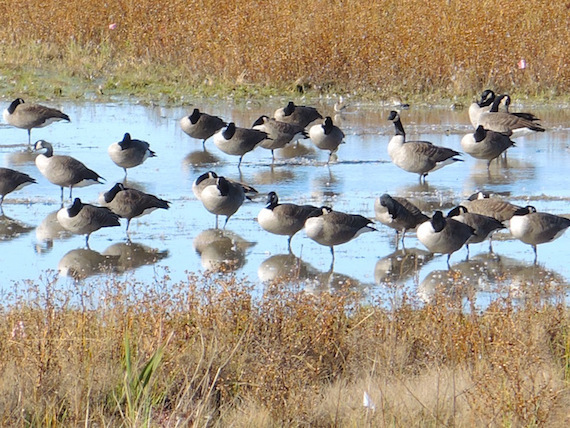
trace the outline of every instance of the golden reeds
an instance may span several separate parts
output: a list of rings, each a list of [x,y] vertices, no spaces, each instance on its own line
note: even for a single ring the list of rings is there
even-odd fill
[[[554,96],[563,94],[570,89],[570,70],[566,63],[570,53],[567,37],[570,15],[567,3],[538,0],[510,3],[490,1],[470,2],[451,0],[392,0],[357,2],[312,0],[301,2],[284,2],[249,0],[224,1],[130,0],[103,3],[83,0],[65,2],[32,0],[0,9],[0,48],[4,61],[1,71],[17,82],[31,72],[36,80],[50,70],[58,70],[84,81],[102,82],[102,90],[121,89],[124,93],[150,91],[158,84],[160,91],[190,90],[198,85],[231,88],[244,85],[318,91],[342,90],[383,97],[393,93],[470,96],[489,86],[518,94]],[[33,82],[26,82],[25,89],[33,91]],[[4,91],[12,89],[8,80],[3,86]],[[64,94],[70,94],[71,89],[63,87]]]
[[[480,309],[463,293],[453,296],[435,290],[430,304],[420,304],[411,296],[402,295],[396,304],[381,300],[364,304],[358,294],[348,289],[312,295],[291,284],[275,283],[262,291],[232,275],[191,276],[175,285],[167,277],[144,284],[132,281],[103,280],[66,285],[49,278],[36,283],[17,286],[5,298],[0,310],[0,422],[2,426],[55,425],[150,426],[349,426],[563,426],[567,418],[570,350],[569,321],[563,290],[552,289],[551,304],[530,289],[518,293],[516,302],[512,297],[497,298],[488,307]]]

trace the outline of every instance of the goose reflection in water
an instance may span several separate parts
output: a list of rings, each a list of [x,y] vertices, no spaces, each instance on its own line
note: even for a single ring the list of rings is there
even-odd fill
[[[0,214],[0,241],[6,241],[14,239],[33,230],[34,228],[19,221],[9,217],[3,214]]]
[[[291,159],[295,158],[316,159],[318,158],[317,152],[315,148],[298,141],[290,143],[283,148],[275,151],[276,159]]]
[[[563,276],[540,265],[529,264],[518,260],[493,253],[481,253],[472,258],[452,265],[449,271],[437,270],[429,273],[418,287],[418,294],[423,301],[430,302],[438,295],[442,293],[448,296],[468,296],[481,293],[505,294],[517,299],[525,296],[537,295],[543,298],[553,295],[567,288],[568,284]]]
[[[410,248],[397,250],[390,254],[378,260],[375,266],[374,273],[375,283],[379,285],[398,285],[403,284],[411,278],[417,276],[424,265],[433,259],[434,254],[419,248]]]
[[[283,281],[301,281],[309,279],[315,279],[320,272],[312,266],[291,253],[287,254],[275,254],[263,261],[258,268],[258,277],[262,282]]]
[[[271,165],[268,169],[264,169],[259,171],[254,176],[253,182],[260,185],[277,184],[285,182],[291,183],[295,181],[295,175],[292,169],[285,166],[277,166]]]
[[[47,252],[53,248],[53,242],[56,240],[61,240],[70,238],[73,234],[65,229],[61,225],[57,220],[57,213],[59,209],[48,214],[36,228],[36,238],[38,242],[35,248],[38,253]]]
[[[58,264],[58,270],[61,275],[68,276],[76,280],[84,279],[90,276],[102,274],[107,274],[116,272],[119,256],[114,256],[104,255],[96,251],[86,248],[79,248],[70,251],[62,257]]]
[[[184,157],[183,162],[184,167],[187,172],[194,171],[195,168],[200,167],[200,168],[208,165],[215,164],[220,162],[220,158],[205,149],[191,152]]]
[[[127,242],[115,243],[108,247],[103,253],[103,256],[116,257],[116,267],[118,272],[124,272],[130,270],[134,270],[145,265],[152,265],[168,257],[170,252],[167,250],[158,250],[139,243],[129,241]]]
[[[245,265],[246,258],[246,250],[256,244],[248,241],[231,231],[216,229],[207,229],[194,238],[193,245],[195,250],[200,255],[202,267],[209,271],[234,271]]]

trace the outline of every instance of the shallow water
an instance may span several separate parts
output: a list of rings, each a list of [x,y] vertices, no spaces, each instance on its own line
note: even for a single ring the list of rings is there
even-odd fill
[[[55,153],[74,156],[106,178],[107,184],[74,189],[74,195],[89,203],[97,203],[99,194],[124,178],[123,170],[112,163],[106,149],[126,133],[149,142],[158,157],[148,159],[143,165],[129,170],[127,184],[172,202],[170,210],[159,210],[131,222],[129,245],[124,227],[103,229],[92,234],[88,250],[83,236],[72,236],[60,230],[53,217],[60,207],[60,190],[41,176],[34,163],[34,155],[26,152],[27,131],[1,125],[0,165],[28,173],[39,182],[7,196],[0,224],[0,270],[2,289],[6,293],[13,284],[61,273],[60,281],[74,282],[71,273],[89,281],[112,275],[146,282],[160,280],[167,274],[173,282],[185,279],[188,273],[225,268],[251,280],[261,292],[264,282],[277,277],[303,281],[308,290],[330,289],[347,283],[373,296],[392,293],[401,287],[428,300],[439,283],[453,293],[470,293],[483,303],[499,293],[518,292],[532,286],[545,288],[547,284],[567,285],[570,279],[568,256],[570,232],[554,242],[539,246],[536,267],[531,247],[511,238],[507,232],[497,233],[493,245],[494,255],[489,253],[489,243],[471,245],[469,262],[464,248],[450,256],[453,273],[447,271],[446,256],[429,254],[412,233],[406,237],[406,251],[395,249],[395,232],[378,223],[378,232],[368,233],[335,249],[336,259],[332,272],[330,250],[308,239],[302,230],[292,241],[293,255],[287,254],[287,237],[274,236],[261,229],[255,220],[268,191],[277,191],[281,201],[333,206],[336,210],[374,217],[373,200],[384,193],[411,198],[429,215],[437,208],[446,211],[477,190],[493,191],[518,204],[532,204],[539,210],[561,215],[570,213],[567,169],[570,164],[570,114],[567,109],[533,108],[548,132],[513,138],[517,146],[509,150],[507,162],[494,162],[487,173],[486,163],[464,155],[465,162],[458,162],[428,175],[427,184],[419,184],[417,175],[404,172],[390,163],[386,148],[394,127],[387,119],[389,108],[353,104],[341,117],[334,118],[346,134],[346,144],[341,145],[336,162],[326,165],[327,153],[316,150],[308,140],[278,152],[273,166],[270,151],[259,148],[245,155],[240,171],[236,159],[219,151],[210,139],[204,152],[201,142],[188,137],[178,126],[178,120],[194,107],[174,108],[118,103],[109,104],[63,104],[58,106],[71,117],[72,123],[58,123],[32,131],[32,142],[41,138],[53,143]],[[190,188],[195,177],[208,170],[255,186],[261,195],[257,201],[247,201],[229,222],[225,231],[214,230],[215,220],[194,197]],[[460,138],[471,130],[466,109],[430,108],[413,109],[400,114],[409,139],[423,139],[461,151]],[[201,103],[196,107],[248,127],[260,114],[270,114],[288,100],[276,99],[263,104]],[[325,100],[316,106],[324,114],[333,114],[334,100]]]

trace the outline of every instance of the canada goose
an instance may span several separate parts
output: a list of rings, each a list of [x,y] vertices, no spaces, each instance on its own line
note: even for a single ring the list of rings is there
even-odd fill
[[[197,199],[201,201],[201,194],[203,189],[209,185],[216,184],[216,180],[218,176],[214,171],[208,171],[202,174],[194,181],[192,186],[192,190]],[[257,190],[251,186],[241,182],[238,182],[227,178],[225,179],[231,183],[234,183],[242,187],[246,198],[249,199],[253,198],[254,196],[258,194]]]
[[[318,119],[323,119],[322,115],[318,112],[316,108],[308,106],[296,106],[291,100],[286,107],[277,109],[274,114],[274,118],[277,120],[289,123],[295,124],[303,128],[305,128],[312,122]]]
[[[276,193],[272,191],[267,194],[267,206],[259,212],[257,220],[260,226],[265,230],[271,233],[279,235],[288,235],[288,248],[291,252],[291,239],[298,231],[302,229],[306,220],[310,217],[322,215],[321,209],[310,205],[298,205],[290,203],[280,204]]]
[[[487,89],[483,92],[479,101],[471,104],[469,108],[469,115],[470,121],[473,127],[477,128],[479,117],[483,112],[488,112],[491,108],[496,96],[492,90]]]
[[[505,228],[504,224],[493,217],[469,212],[462,204],[449,211],[446,217],[448,217],[466,224],[474,229],[474,234],[466,241],[467,253],[469,258],[469,244],[482,242],[494,232],[494,231]],[[491,236],[489,250],[492,252]]]
[[[244,155],[252,150],[265,139],[268,138],[268,133],[254,129],[243,128],[235,126],[235,123],[231,122],[225,127],[218,131],[214,136],[214,144],[223,152],[230,155],[239,156],[238,169],[240,166]]]
[[[550,242],[561,236],[570,225],[570,219],[552,214],[541,212],[537,212],[535,207],[531,206],[526,206],[516,211],[510,220],[509,225],[509,229],[512,235],[523,242],[532,246],[535,256],[534,262],[536,263],[537,259],[537,245],[540,244]]]
[[[487,168],[489,169],[491,161],[498,157],[509,148],[516,144],[512,141],[511,141],[508,135],[498,132],[487,130],[481,125],[479,125],[474,133],[466,134],[461,140],[461,146],[464,151],[471,156],[477,159],[487,160]]]
[[[419,174],[420,181],[424,180],[428,173],[434,171],[454,162],[463,160],[454,157],[462,154],[454,150],[434,145],[430,142],[420,141],[406,141],[404,128],[401,122],[399,114],[395,111],[391,111],[388,119],[394,123],[396,133],[391,139],[388,145],[388,153],[394,164],[404,170],[410,172]]]
[[[130,133],[125,133],[122,141],[111,144],[108,148],[108,153],[112,161],[118,166],[124,169],[126,178],[127,174],[127,168],[132,168],[142,164],[148,157],[156,157],[155,152],[151,150],[148,142],[136,139],[132,139]]]
[[[453,219],[446,219],[441,211],[436,211],[431,219],[421,224],[417,228],[417,237],[427,249],[433,253],[438,253],[447,254],[447,263],[449,268],[449,261],[451,254],[460,249],[474,233],[474,229],[466,224]]]
[[[521,207],[500,199],[488,197],[484,193],[480,192],[472,195],[467,200],[462,202],[461,205],[467,208],[468,212],[493,217],[499,221],[504,222],[511,219],[515,212],[521,208]]]
[[[41,174],[51,183],[61,187],[61,199],[63,202],[63,187],[70,187],[70,200],[72,197],[72,191],[73,187],[82,187],[97,183],[102,183],[102,177],[92,170],[86,167],[83,163],[72,157],[64,155],[53,155],[53,146],[49,143],[43,140],[38,140],[33,149],[37,151],[45,149],[45,153],[38,155],[35,160],[36,165]]]
[[[261,115],[253,124],[251,128],[268,133],[268,137],[260,143],[260,147],[271,150],[273,161],[274,159],[274,150],[283,148],[291,141],[302,138],[308,138],[308,134],[305,132],[304,128],[294,124],[276,120],[265,115]]]
[[[484,112],[479,115],[477,126],[482,125],[485,129],[503,133],[510,136],[514,130],[525,128],[533,131],[544,132],[545,128],[534,122],[538,119],[529,119],[524,116],[523,117],[503,111],[498,111],[498,107],[505,98],[505,94],[500,96],[496,97],[489,112]]]
[[[332,258],[334,264],[334,246],[346,243],[366,232],[376,231],[371,220],[363,216],[355,214],[349,214],[337,211],[333,211],[330,207],[321,207],[321,215],[314,217],[309,217],[305,223],[305,230],[308,237],[321,245],[330,247]]]
[[[338,146],[343,142],[345,135],[338,127],[334,125],[330,116],[327,116],[322,124],[313,125],[309,130],[309,137],[315,146],[320,149],[329,151],[329,155],[327,165],[330,161],[332,154],[338,150]]]
[[[195,108],[191,114],[182,118],[179,123],[182,130],[188,135],[193,138],[203,140],[203,147],[205,147],[206,140],[214,135],[218,131],[228,124],[218,116],[210,115],[206,113],[200,112],[198,108]]]
[[[3,118],[8,124],[22,129],[26,129],[28,133],[28,145],[31,145],[31,129],[44,127],[56,121],[64,120],[70,122],[69,116],[56,109],[36,104],[26,104],[22,98],[16,98],[3,113]]]
[[[6,195],[16,190],[19,190],[24,187],[31,184],[36,183],[36,180],[31,177],[27,174],[23,173],[7,168],[0,168],[0,210],[1,210],[4,199]]]
[[[239,208],[243,203],[245,199],[245,194],[242,186],[236,183],[230,181],[223,177],[216,177],[215,183],[205,186],[200,193],[200,200],[206,209],[211,213],[216,215],[216,228],[218,228],[218,216],[222,215],[226,216],[224,226],[224,230],[229,219]]]
[[[392,197],[388,194],[384,194],[375,200],[374,207],[376,219],[383,224],[396,230],[398,244],[399,238],[398,234],[402,232],[402,244],[404,244],[404,238],[407,230],[414,230],[420,224],[428,220],[430,218],[423,214],[420,209],[406,199],[398,197]]]
[[[121,183],[116,183],[108,192],[103,193],[103,205],[107,207],[121,217],[127,219],[127,224],[126,231],[128,232],[131,219],[145,215],[157,209],[169,209],[170,202],[159,198],[153,195],[142,192],[136,189],[127,188]]]
[[[511,97],[507,94],[503,94],[501,97],[501,104],[504,108],[504,111],[515,116],[532,121],[539,121],[540,119],[533,114],[532,113],[522,112],[510,112]]]
[[[79,198],[75,198],[73,204],[68,208],[62,207],[57,214],[57,220],[67,230],[75,234],[86,235],[86,245],[87,247],[90,234],[104,227],[109,227],[120,226],[119,216],[106,207],[99,207],[88,204],[83,204]]]

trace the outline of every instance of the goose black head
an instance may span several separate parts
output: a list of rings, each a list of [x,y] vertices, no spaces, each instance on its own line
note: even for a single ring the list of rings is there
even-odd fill
[[[112,202],[115,197],[120,191],[125,190],[124,184],[120,183],[116,183],[109,191],[104,193],[103,196],[105,202],[108,203]]]
[[[201,114],[198,108],[195,108],[191,114],[191,115],[188,116],[189,119],[192,124],[196,124],[198,121],[201,115]]]
[[[445,228],[446,222],[442,212],[438,210],[439,211],[435,211],[434,215],[432,216],[431,223],[433,228],[436,233],[440,232]]]
[[[17,98],[11,103],[7,109],[7,110],[9,114],[13,114],[15,110],[20,104],[24,104],[24,100],[21,98]]]
[[[257,126],[262,125],[268,120],[268,116],[266,115],[262,115],[252,124],[252,128],[253,127]]]
[[[286,116],[290,116],[294,111],[296,106],[295,105],[291,100],[283,110],[284,115]]]
[[[83,204],[79,198],[75,198],[73,203],[67,210],[69,217],[73,217],[77,216],[83,207]]]
[[[330,116],[327,116],[324,120],[323,127],[325,135],[329,135],[332,131],[334,127],[332,119]]]
[[[267,204],[266,208],[271,209],[275,208],[278,204],[278,195],[273,191],[272,191],[267,194],[266,204]]]
[[[212,171],[209,171],[199,176],[196,180],[196,185],[200,184],[203,181],[209,178],[218,178],[217,174],[216,173]]]
[[[536,208],[533,206],[527,205],[527,206],[517,209],[513,214],[513,216],[523,216],[528,214],[537,212]]]
[[[234,122],[230,122],[227,126],[225,130],[222,131],[222,133],[223,137],[227,140],[229,140],[234,136],[236,129],[235,123]]]

